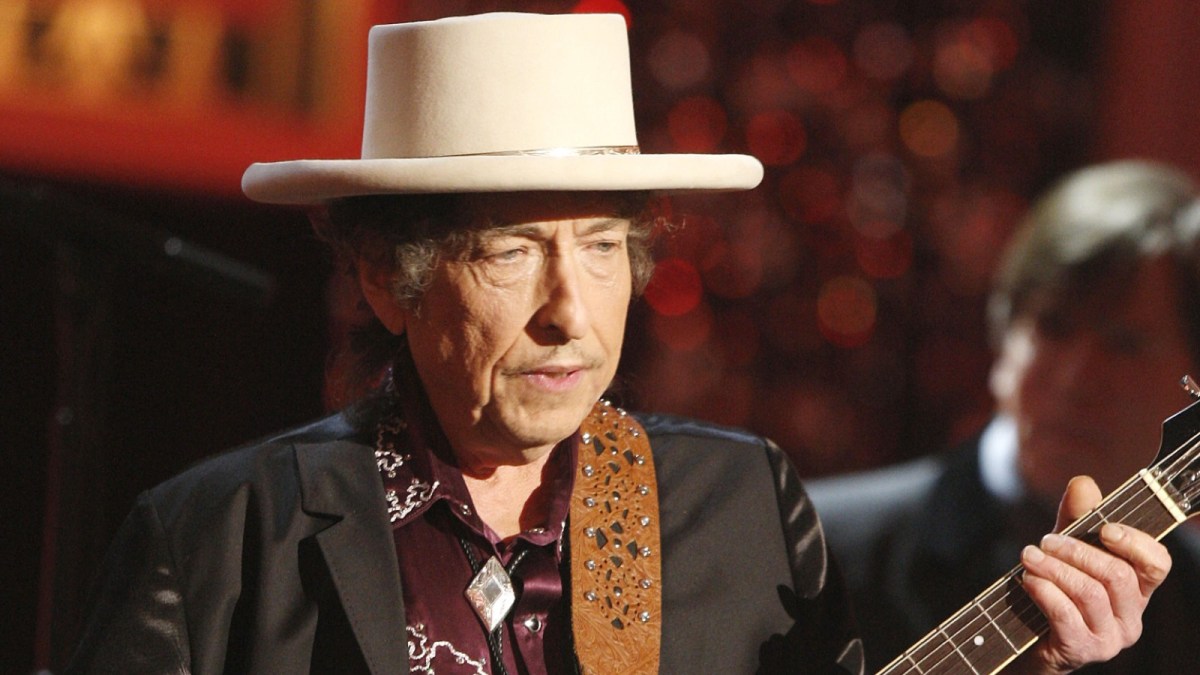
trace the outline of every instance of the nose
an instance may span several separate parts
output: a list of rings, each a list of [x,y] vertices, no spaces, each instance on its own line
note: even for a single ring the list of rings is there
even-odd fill
[[[583,292],[583,274],[573,256],[568,253],[561,253],[550,257],[544,270],[541,305],[534,318],[536,325],[552,339],[560,343],[581,339],[586,336],[589,324],[589,316]]]

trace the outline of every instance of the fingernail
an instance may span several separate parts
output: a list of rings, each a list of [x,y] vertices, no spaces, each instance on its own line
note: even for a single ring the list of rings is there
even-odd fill
[[[1030,563],[1039,563],[1045,558],[1044,553],[1038,548],[1036,546],[1028,545],[1023,549],[1022,554],[1023,559]]]
[[[1061,535],[1052,533],[1044,536],[1041,541],[1041,546],[1048,551],[1056,551],[1062,547],[1065,542],[1065,538]]]
[[[1125,538],[1127,534],[1123,527],[1112,523],[1107,523],[1101,527],[1099,534],[1103,543],[1108,544],[1114,544]]]

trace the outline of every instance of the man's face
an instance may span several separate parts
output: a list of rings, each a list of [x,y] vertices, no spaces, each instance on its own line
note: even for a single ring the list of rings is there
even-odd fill
[[[1027,486],[1046,500],[1057,499],[1070,478],[1083,473],[1095,477],[1106,494],[1151,462],[1159,445],[1162,421],[1189,402],[1177,383],[1183,375],[1195,370],[1177,300],[1177,289],[1165,259],[1142,263],[1129,282],[1098,289],[1061,311],[1037,317],[1020,317],[1008,328],[1001,354],[993,370],[992,388],[1002,411],[1012,414],[1017,423],[1020,450],[1018,467]]]
[[[631,276],[627,243],[630,221],[609,215],[602,198],[571,196],[499,195],[473,198],[472,208],[502,224],[484,231],[478,245],[459,260],[441,260],[416,311],[406,317],[406,332],[417,370],[442,427],[465,470],[483,470],[501,464],[523,463],[543,456],[553,445],[573,433],[616,374],[631,295]]]

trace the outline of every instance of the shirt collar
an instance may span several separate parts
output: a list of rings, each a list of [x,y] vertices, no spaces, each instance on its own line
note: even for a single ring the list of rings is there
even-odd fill
[[[982,483],[989,493],[1003,503],[1012,504],[1021,500],[1026,492],[1017,467],[1018,441],[1016,423],[1009,415],[996,415],[982,433],[979,444],[979,462]]]

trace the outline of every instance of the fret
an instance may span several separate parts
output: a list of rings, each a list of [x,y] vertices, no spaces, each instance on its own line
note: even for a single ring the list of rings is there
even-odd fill
[[[980,675],[974,667],[969,658],[965,655],[960,647],[952,637],[947,632],[942,626],[938,629],[941,633],[947,644],[951,645],[954,655],[955,653],[975,675]]]

